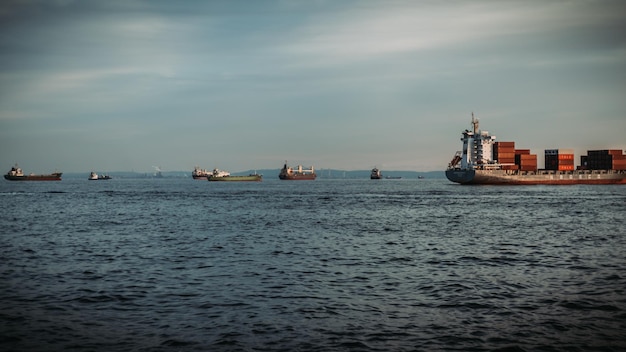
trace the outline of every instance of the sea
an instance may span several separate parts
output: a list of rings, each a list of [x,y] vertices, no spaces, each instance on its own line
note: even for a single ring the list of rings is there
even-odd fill
[[[224,183],[178,178],[89,181],[85,178],[52,182],[0,182],[0,351],[545,351],[626,351],[626,185],[524,186],[461,186],[442,179],[371,180],[367,179],[320,179],[313,181],[281,181],[273,178],[251,183]]]

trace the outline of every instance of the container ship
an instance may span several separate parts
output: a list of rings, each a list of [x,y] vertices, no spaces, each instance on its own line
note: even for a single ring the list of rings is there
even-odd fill
[[[311,165],[310,169],[305,169],[300,165],[298,165],[297,171],[290,167],[288,165],[286,161],[279,174],[279,180],[316,180],[316,174],[313,167]]]
[[[457,151],[445,172],[446,176],[450,181],[461,184],[496,185],[557,185],[580,184],[626,184],[626,156],[622,150],[588,150],[586,155],[581,156],[581,162],[579,166],[575,167],[574,151],[570,149],[548,149],[544,150],[545,164],[543,169],[538,168],[536,154],[531,154],[529,149],[516,149],[515,142],[497,142],[495,136],[490,135],[488,131],[480,131],[478,119],[472,114],[472,130],[466,130],[462,132],[462,151]]]
[[[39,175],[33,174],[25,175],[20,167],[16,164],[11,170],[4,175],[4,179],[11,181],[61,181],[62,172],[57,172],[50,174],[43,174]]]
[[[231,175],[229,172],[217,169],[214,169],[212,173],[209,173],[208,177],[208,181],[234,182],[238,182],[262,181],[262,175],[256,174],[237,176]]]

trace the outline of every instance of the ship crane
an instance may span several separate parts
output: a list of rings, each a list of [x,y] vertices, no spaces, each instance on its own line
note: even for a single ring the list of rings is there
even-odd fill
[[[452,160],[449,165],[449,168],[455,168],[459,163],[462,159],[462,151],[457,151],[454,156]]]

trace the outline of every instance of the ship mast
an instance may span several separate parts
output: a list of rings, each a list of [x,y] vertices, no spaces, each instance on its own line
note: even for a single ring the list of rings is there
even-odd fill
[[[473,131],[475,135],[476,134],[478,133],[479,125],[479,120],[474,117],[474,113],[472,111],[472,119],[471,123],[473,127]]]

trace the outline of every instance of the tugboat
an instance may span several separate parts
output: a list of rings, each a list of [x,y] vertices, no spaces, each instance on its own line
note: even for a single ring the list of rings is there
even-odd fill
[[[95,172],[92,171],[89,176],[88,180],[110,180],[112,177],[108,175],[99,175]]]
[[[245,181],[243,182],[257,181],[257,182],[262,180],[262,175],[256,174],[256,173],[245,176],[246,175],[239,176],[235,176],[226,171],[220,170],[216,168],[210,173],[208,177],[208,181],[236,182],[240,182]]]
[[[4,179],[11,181],[61,181],[62,172],[57,172],[50,174],[45,174],[39,175],[33,174],[25,175],[20,167],[16,164],[11,170],[4,175]]]
[[[574,163],[574,153],[572,149],[545,149],[545,165],[543,169],[537,169],[537,154],[531,154],[529,149],[515,149],[515,142],[496,142],[496,137],[479,129],[479,122],[472,113],[472,130],[467,129],[462,132],[462,151],[457,151],[445,172],[447,178],[452,182],[467,185],[560,185],[583,184],[626,184],[626,154],[621,150],[588,150],[586,155],[581,156],[581,166],[575,167]]]
[[[373,179],[379,180],[377,179],[382,179],[382,174],[379,169],[375,167],[371,170],[370,179],[375,180]]]
[[[283,167],[280,172],[279,177],[280,180],[316,180],[316,174],[312,165],[309,169],[305,169],[299,164],[296,171],[291,167],[289,167],[286,161]]]

